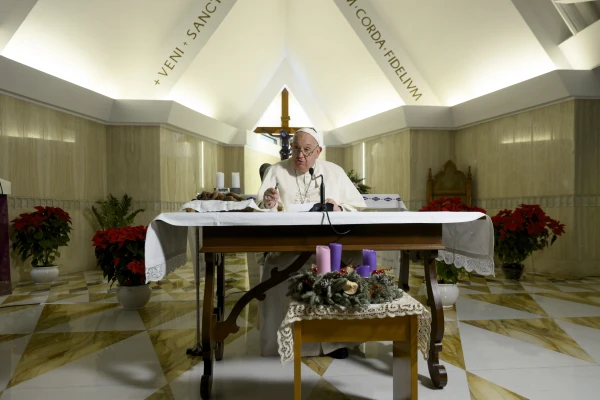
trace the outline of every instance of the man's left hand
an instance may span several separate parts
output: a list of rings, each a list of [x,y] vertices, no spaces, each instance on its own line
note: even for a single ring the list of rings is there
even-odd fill
[[[332,204],[333,206],[333,210],[336,211],[342,211],[341,207],[338,205],[336,201],[330,198],[327,198],[325,201],[325,203]]]

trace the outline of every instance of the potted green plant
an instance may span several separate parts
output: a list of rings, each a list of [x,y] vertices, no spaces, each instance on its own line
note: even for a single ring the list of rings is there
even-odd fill
[[[72,224],[69,214],[60,208],[37,206],[35,212],[22,214],[12,221],[13,230],[12,235],[13,242],[12,247],[20,255],[23,262],[30,258],[32,268],[31,272],[32,280],[37,284],[48,284],[54,282],[59,274],[59,269],[55,262],[56,258],[60,256],[59,247],[66,246],[70,239],[69,235],[72,229]]]
[[[350,179],[359,192],[359,193],[364,194],[369,194],[371,187],[366,185],[360,182],[363,182],[365,178],[359,178],[357,172],[353,169],[348,172],[347,173],[348,178]]]
[[[498,212],[499,213],[491,218],[494,228],[494,243],[495,253],[502,264],[503,273],[507,279],[520,279],[524,269],[523,261],[535,251],[540,250],[554,243],[558,236],[563,235],[565,225],[551,218],[543,211],[539,205],[530,205],[522,204],[513,211],[505,209]]]
[[[443,308],[447,309],[452,308],[459,296],[460,291],[457,284],[459,279],[463,277],[469,278],[471,274],[462,267],[458,267],[453,264],[447,264],[441,260],[436,260],[436,272]],[[427,205],[422,207],[419,211],[423,212],[427,211],[466,212],[476,212],[487,213],[484,209],[474,206],[468,206],[463,203],[461,199],[457,197],[451,198],[443,198],[433,200]]]
[[[136,226],[134,227],[112,228],[107,230],[97,231],[93,239],[93,243],[98,264],[103,271],[103,275],[112,284],[118,282],[117,298],[122,307],[127,310],[136,310],[145,307],[151,296],[151,289],[146,282],[144,249],[147,226]]]
[[[134,220],[137,215],[146,210],[142,209],[139,209],[130,213],[129,210],[132,204],[132,198],[125,194],[121,200],[120,200],[109,193],[107,200],[95,202],[100,206],[97,210],[93,205],[92,207],[92,211],[102,231],[103,230],[114,228],[120,228],[133,225]]]

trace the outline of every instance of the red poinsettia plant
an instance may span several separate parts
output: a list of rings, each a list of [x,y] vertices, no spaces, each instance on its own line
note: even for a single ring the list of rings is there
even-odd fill
[[[103,276],[107,278],[112,285],[116,280],[120,286],[137,286],[145,284],[146,279],[145,270],[145,255],[144,251],[147,226],[129,226],[121,228],[113,228],[105,230],[97,231],[92,240],[98,264],[103,269]]]
[[[448,198],[443,197],[430,201],[427,205],[422,207],[419,211],[441,211],[464,212],[480,212],[485,214],[487,212],[483,209],[475,206],[469,206],[463,203],[462,199],[458,197]]]
[[[542,209],[539,205],[530,205],[522,204],[513,211],[505,209],[501,211],[492,218],[495,234],[495,251],[500,260],[503,264],[520,264],[530,255],[537,250],[541,250],[554,243],[558,236],[563,235],[565,225],[556,220],[549,217]]]
[[[56,258],[61,256],[57,248],[67,245],[70,240],[69,235],[72,229],[71,227],[72,223],[69,214],[60,208],[36,206],[36,212],[19,214],[21,215],[12,221],[13,230],[12,235],[13,242],[12,247],[20,255],[23,263],[31,256],[31,267],[44,267],[53,266]]]
[[[460,212],[480,212],[485,214],[487,210],[474,206],[469,206],[463,203],[462,199],[458,197],[448,198],[442,197],[439,199],[435,199],[425,206],[424,206],[418,211],[437,211]],[[446,264],[444,261],[436,260],[436,271],[438,282],[446,284],[456,284],[462,275],[469,277],[472,275],[463,268],[458,268],[453,264]]]

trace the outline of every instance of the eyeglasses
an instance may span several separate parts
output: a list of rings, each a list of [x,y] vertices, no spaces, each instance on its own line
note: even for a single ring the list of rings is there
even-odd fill
[[[311,151],[307,152],[299,148],[295,147],[292,148],[292,152],[294,155],[298,155],[301,153],[307,158],[312,155],[319,146],[317,144]]]

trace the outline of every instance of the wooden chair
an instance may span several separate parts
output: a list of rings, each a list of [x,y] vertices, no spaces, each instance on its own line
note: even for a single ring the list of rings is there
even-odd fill
[[[456,165],[449,159],[444,165],[441,171],[432,176],[431,168],[429,168],[427,187],[427,203],[442,197],[460,197],[466,206],[472,206],[472,178],[470,166],[466,175],[461,171],[457,170]]]
[[[407,315],[403,317],[341,320],[327,319],[302,320],[294,323],[294,400],[301,400],[301,348],[303,342],[339,342],[393,341],[393,399],[408,399],[412,400],[418,398],[418,375],[417,366],[418,362],[417,347],[418,322],[417,315]]]

